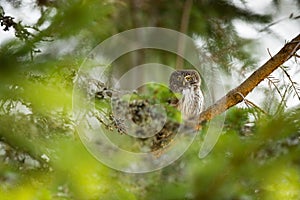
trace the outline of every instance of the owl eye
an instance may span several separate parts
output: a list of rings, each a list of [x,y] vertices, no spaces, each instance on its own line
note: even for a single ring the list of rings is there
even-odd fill
[[[189,82],[192,81],[192,77],[189,75],[185,77],[185,80]]]

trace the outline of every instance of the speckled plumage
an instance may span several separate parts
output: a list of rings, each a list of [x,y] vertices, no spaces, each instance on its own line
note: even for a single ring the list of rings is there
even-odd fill
[[[174,72],[171,75],[169,82],[169,86],[170,88],[173,92],[181,94],[181,98],[179,100],[177,107],[181,113],[184,120],[192,119],[196,117],[200,114],[203,109],[204,98],[200,88],[201,82],[201,80],[198,72],[194,70],[178,70]]]

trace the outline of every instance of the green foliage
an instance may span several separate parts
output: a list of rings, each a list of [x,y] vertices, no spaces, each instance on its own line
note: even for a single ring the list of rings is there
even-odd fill
[[[151,189],[150,194],[151,198],[162,199],[297,199],[300,194],[299,154],[300,149],[299,144],[299,114],[299,110],[291,113],[286,113],[273,119],[268,118],[260,119],[263,123],[258,123],[254,133],[245,136],[228,129],[224,132],[219,141],[209,156],[201,160],[196,157],[198,150],[200,140],[196,141],[180,160],[176,161],[173,165],[162,170],[162,174],[167,173],[166,178],[162,175],[157,187]],[[240,117],[246,111],[240,111],[234,110],[227,119],[226,123],[230,123],[232,119]],[[175,173],[180,175],[172,178],[171,173]],[[280,137],[276,137],[276,132],[280,132]]]
[[[225,126],[227,130],[233,131],[242,135],[244,130],[246,124],[249,123],[249,115],[251,111],[250,109],[236,108],[232,108],[228,111],[227,112],[226,117]]]
[[[168,119],[176,122],[180,122],[181,120],[181,115],[179,111],[172,105],[172,101],[178,102],[177,101],[181,97],[171,91],[170,90],[167,86],[153,83],[151,85],[151,83],[146,85],[146,87],[143,87],[143,89],[142,93],[143,99],[148,99],[149,103],[153,105],[157,104],[158,105],[162,105],[166,111],[166,112]]]

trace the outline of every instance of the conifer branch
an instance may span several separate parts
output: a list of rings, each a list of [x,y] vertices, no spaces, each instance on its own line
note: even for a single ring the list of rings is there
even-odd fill
[[[272,72],[278,68],[289,59],[295,55],[300,48],[300,34],[295,37],[292,41],[287,43],[277,54],[273,56],[264,64],[248,77],[245,81],[235,88],[230,91],[223,97],[211,106],[207,108],[204,112],[201,113],[198,120],[199,128],[201,127],[203,123],[210,120],[218,115],[222,113],[231,107],[241,102],[255,87],[263,80],[269,76]]]

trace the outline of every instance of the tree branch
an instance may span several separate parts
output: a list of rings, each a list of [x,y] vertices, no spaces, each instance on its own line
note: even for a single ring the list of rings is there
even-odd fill
[[[273,71],[279,67],[286,61],[292,57],[300,48],[300,34],[290,42],[284,45],[284,46],[276,55],[272,57],[263,65],[252,74],[241,84],[237,87],[228,92],[225,96],[220,99],[214,104],[206,109],[205,111],[201,113],[198,120],[199,128],[207,121],[222,113],[231,107],[241,102],[244,98],[246,96],[263,80],[269,76]]]

